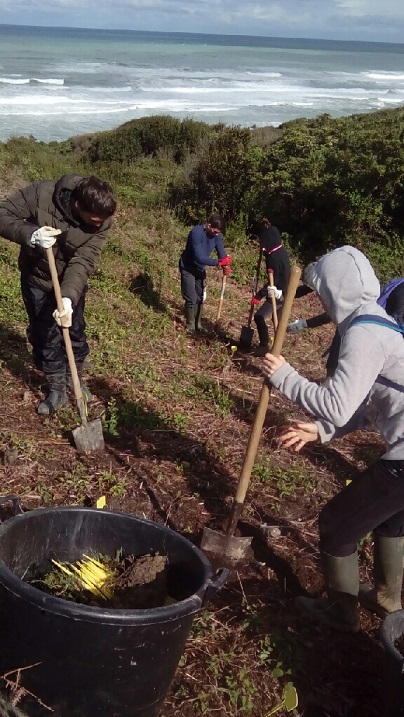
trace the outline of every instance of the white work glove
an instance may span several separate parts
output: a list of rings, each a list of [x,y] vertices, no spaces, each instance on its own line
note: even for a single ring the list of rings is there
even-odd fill
[[[269,286],[271,287],[268,287],[268,297],[271,298],[274,296],[276,300],[280,300],[282,297],[282,290],[281,290],[274,286],[273,287]]]
[[[48,226],[44,226],[34,231],[31,237],[31,243],[35,246],[39,246],[43,249],[47,249],[53,246],[56,241],[56,237],[61,233],[61,229],[56,229]]]
[[[308,328],[307,325],[307,321],[304,319],[299,319],[289,323],[287,327],[287,332],[292,334],[297,333],[303,330]]]
[[[66,328],[71,327],[72,323],[72,317],[73,311],[72,306],[72,302],[70,298],[62,297],[63,307],[63,311],[59,312],[57,309],[53,312],[53,316],[59,326]]]

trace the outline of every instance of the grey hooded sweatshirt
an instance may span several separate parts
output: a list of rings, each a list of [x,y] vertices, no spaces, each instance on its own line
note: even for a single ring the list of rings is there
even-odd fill
[[[350,325],[355,317],[372,315],[396,323],[376,302],[380,292],[380,286],[370,262],[360,251],[350,246],[344,246],[327,254],[306,270],[305,279],[319,295],[326,310],[338,328],[342,340],[338,366],[334,376],[320,386],[304,378],[287,363],[280,367],[269,380],[272,385],[293,401],[314,415],[322,444],[357,429],[367,428],[378,431],[385,441],[386,449],[383,459],[404,460],[404,336],[390,328],[370,323]]]

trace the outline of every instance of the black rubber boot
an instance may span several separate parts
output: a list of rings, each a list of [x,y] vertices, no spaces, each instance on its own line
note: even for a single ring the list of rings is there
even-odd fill
[[[256,315],[254,320],[256,324],[260,343],[256,350],[253,352],[257,356],[263,356],[270,351],[269,340],[269,332],[264,316]]]
[[[52,374],[46,374],[46,378],[49,386],[49,393],[45,400],[40,403],[38,407],[37,412],[42,415],[50,415],[54,413],[67,403],[66,386],[66,371]]]
[[[401,599],[401,593],[403,577],[403,567],[404,537],[386,537],[375,534],[374,539],[374,588],[367,585],[361,585],[359,591],[359,601],[362,606],[383,618],[388,614],[402,608]]]
[[[185,317],[186,323],[186,328],[189,332],[194,333],[196,329],[195,319],[196,315],[197,305],[192,305],[185,303],[184,310]]]
[[[80,383],[81,390],[84,398],[87,403],[93,402],[94,398],[87,386],[83,382],[82,378],[83,374],[83,363],[77,363],[76,365]],[[66,376],[66,385],[69,390],[73,391],[73,384],[72,377],[68,366]]]
[[[295,601],[295,605],[313,619],[323,624],[343,632],[357,632],[360,628],[359,616],[357,607],[358,603],[359,575],[357,552],[347,557],[337,557],[322,553],[323,566],[327,588],[328,598],[324,599],[315,599],[303,597],[298,597]]]

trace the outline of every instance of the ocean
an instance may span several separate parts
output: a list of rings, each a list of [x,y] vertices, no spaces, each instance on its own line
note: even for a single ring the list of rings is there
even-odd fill
[[[14,136],[33,136],[41,142],[62,141],[72,136],[114,128],[132,119],[158,114],[166,114],[182,119],[188,117],[210,123],[247,126],[274,126],[299,117],[311,118],[323,113],[336,117],[401,106],[404,102],[404,44],[397,44],[175,33],[49,28],[0,25],[0,142]]]

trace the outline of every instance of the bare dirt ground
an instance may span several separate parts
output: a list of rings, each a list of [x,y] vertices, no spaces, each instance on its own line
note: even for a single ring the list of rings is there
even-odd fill
[[[308,447],[300,457],[280,449],[276,439],[280,424],[299,412],[275,392],[271,399],[246,508],[239,526],[239,535],[252,536],[253,559],[233,575],[197,620],[163,711],[163,717],[195,717],[199,715],[248,715],[263,717],[279,701],[285,681],[293,682],[299,696],[299,705],[292,714],[307,717],[375,717],[381,714],[384,688],[384,652],[378,637],[379,619],[361,611],[362,629],[358,635],[344,635],[308,623],[294,608],[293,597],[304,594],[320,595],[324,589],[318,555],[317,514],[323,503],[383,450],[376,435],[360,433],[331,445]],[[52,505],[95,505],[98,496],[105,495],[109,509],[125,511],[167,525],[198,545],[204,526],[224,530],[262,383],[259,359],[230,349],[239,334],[240,324],[225,321],[219,339],[229,356],[228,364],[211,370],[232,397],[231,410],[219,412],[193,402],[191,423],[185,428],[168,426],[153,416],[150,404],[138,413],[138,424],[116,432],[105,430],[105,450],[98,454],[79,457],[71,440],[70,428],[78,424],[73,404],[53,418],[40,418],[35,411],[41,396],[41,376],[32,369],[22,331],[0,330],[0,384],[2,409],[0,419],[1,495],[18,494],[26,511]],[[287,340],[287,351],[292,363],[311,379],[323,378],[324,368],[320,355],[329,343],[333,330],[328,327]],[[111,397],[122,399],[122,385],[112,376],[108,379],[89,375],[88,383],[97,398],[91,415],[102,416]],[[208,372],[213,335],[186,339],[184,364],[192,372],[197,361]],[[362,579],[371,579],[371,544],[366,540],[360,548]],[[281,535],[272,539],[265,526],[278,526]],[[306,316],[318,308],[309,299],[305,305]],[[175,331],[184,331],[177,316]],[[184,395],[183,414],[189,409]]]

